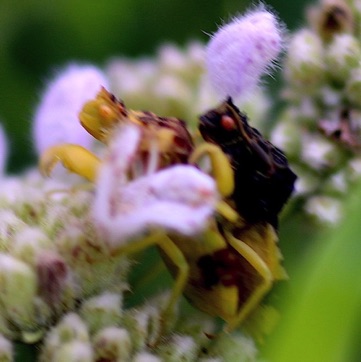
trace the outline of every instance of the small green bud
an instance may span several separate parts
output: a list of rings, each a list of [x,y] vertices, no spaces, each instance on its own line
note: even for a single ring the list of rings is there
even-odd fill
[[[129,331],[134,349],[137,351],[143,348],[147,344],[151,344],[158,340],[160,332],[161,326],[160,315],[160,310],[154,307],[150,306],[146,306],[140,310],[134,309],[129,310],[124,313],[123,322],[124,325]]]
[[[285,64],[285,71],[286,79],[294,86],[302,91],[318,89],[324,82],[325,76],[324,54],[322,41],[315,33],[307,29],[302,29],[294,34],[293,38],[291,39]]]
[[[308,199],[305,205],[305,210],[308,214],[312,216],[319,222],[325,224],[334,225],[338,224],[341,219],[342,215],[342,205],[341,201],[333,197],[325,196],[313,196],[312,198]]]
[[[61,346],[55,353],[51,360],[44,360],[44,362],[85,362],[93,362],[94,360],[93,352],[91,344],[86,342],[76,341],[72,341]]]
[[[106,293],[99,295],[84,301],[81,307],[80,313],[82,317],[86,322],[88,326],[91,334],[107,326],[114,326],[119,325],[121,320],[122,314],[122,295],[118,293]]]
[[[89,335],[87,327],[84,322],[77,314],[73,313],[69,313],[64,316],[61,320],[50,332],[50,337],[52,336],[56,337],[60,344],[70,342],[74,340],[84,341],[85,342],[89,341]]]
[[[210,347],[208,352],[210,356],[214,356],[216,357],[221,356],[223,362],[248,362],[257,360],[258,351],[253,339],[237,332],[232,334],[224,334],[220,335]]]
[[[113,327],[108,327],[99,331],[94,337],[93,342],[95,357],[96,361],[116,361],[120,362],[129,360],[132,350],[132,345],[130,337],[127,330],[123,328]]]
[[[301,157],[302,161],[310,167],[316,170],[322,170],[326,168],[330,168],[335,167],[340,163],[341,159],[340,153],[337,149],[336,145],[331,142],[320,135],[308,133],[302,135],[302,146]]]
[[[159,346],[158,351],[164,362],[176,362],[180,361],[185,362],[191,362],[196,360],[199,350],[199,346],[192,337],[181,335],[175,335],[164,344]]]
[[[0,254],[0,300],[8,316],[9,320],[21,329],[27,330],[31,330],[37,325],[36,320],[34,302],[37,292],[37,281],[35,273],[27,264],[9,255],[4,254]]]
[[[90,339],[87,327],[80,317],[74,313],[68,313],[61,319],[59,323],[50,330],[46,336],[43,345],[41,353],[41,362],[56,361],[59,357],[58,361],[66,361],[66,358],[72,350],[76,356],[78,354],[88,356],[87,350],[88,350],[90,343]],[[73,361],[71,358],[69,361]],[[79,360],[83,362],[83,359]],[[86,358],[84,361],[88,361]]]
[[[361,65],[359,65],[359,66],[351,71],[350,76],[348,79],[346,83],[345,95],[349,101],[353,103],[356,106],[361,106]]]
[[[287,155],[287,157],[291,158],[298,155],[301,148],[300,129],[299,125],[285,118],[284,120],[280,120],[275,126],[272,131],[270,137],[272,143],[276,146],[283,150]]]
[[[349,77],[352,69],[357,67],[361,58],[361,47],[358,41],[353,35],[349,34],[340,34],[335,36],[330,44],[327,49],[326,54],[326,58],[327,70],[330,78],[342,84],[344,84]]]
[[[334,174],[328,177],[328,178],[323,188],[323,192],[332,195],[343,195],[347,192],[348,188],[348,183],[346,177],[346,173],[342,171],[339,172]]]
[[[27,227],[14,235],[13,240],[12,246],[10,251],[12,255],[21,260],[33,266],[36,265],[37,255],[41,252],[52,247],[52,243],[49,238],[40,228],[36,227]]]

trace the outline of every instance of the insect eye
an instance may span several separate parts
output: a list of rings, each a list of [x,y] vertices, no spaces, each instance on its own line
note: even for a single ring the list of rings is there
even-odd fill
[[[99,113],[102,118],[106,119],[110,119],[113,115],[114,113],[110,107],[106,105],[101,105],[99,108]]]
[[[235,130],[236,128],[236,124],[234,120],[230,116],[224,115],[221,119],[221,124],[222,128],[228,131]]]

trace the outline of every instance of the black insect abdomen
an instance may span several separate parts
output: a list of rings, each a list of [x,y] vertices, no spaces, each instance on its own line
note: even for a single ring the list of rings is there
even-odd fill
[[[232,145],[232,149],[226,147],[222,150],[231,156],[230,159],[235,172],[235,189],[232,198],[234,200],[237,210],[248,222],[253,223],[264,221],[268,222],[277,227],[278,214],[290,196],[294,188],[294,183],[296,179],[296,175],[292,172],[288,166],[287,160],[280,150],[272,146],[271,157],[278,161],[273,163],[275,169],[267,169],[263,161],[258,154],[244,144]]]

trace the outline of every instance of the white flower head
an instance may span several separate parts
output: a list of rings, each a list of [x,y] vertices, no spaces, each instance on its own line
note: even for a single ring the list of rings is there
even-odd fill
[[[3,174],[5,169],[7,158],[8,151],[7,144],[7,140],[2,126],[0,124],[0,178]]]
[[[190,165],[176,165],[160,171],[148,173],[128,182],[127,176],[136,156],[137,148],[140,141],[140,130],[135,125],[128,125],[121,128],[121,132],[114,138],[110,146],[110,151],[102,166],[98,177],[93,212],[95,225],[109,240],[119,243],[127,242],[131,238],[139,236],[151,228],[162,228],[167,231],[172,231],[187,235],[192,235],[200,232],[206,227],[208,219],[213,213],[218,197],[216,186],[212,178]]]
[[[235,97],[244,96],[253,91],[257,86],[262,75],[268,72],[274,63],[283,48],[283,39],[284,27],[273,14],[262,5],[242,16],[238,17],[228,24],[221,27],[212,37],[208,45],[206,55],[206,63],[209,77],[211,82],[221,97],[230,96]]]
[[[78,115],[85,102],[95,97],[101,86],[108,87],[109,82],[101,70],[91,65],[86,65],[70,64],[57,75],[47,86],[34,116],[33,133],[36,149],[38,153],[42,153],[48,147],[61,143],[74,143],[88,148],[94,140],[82,127],[78,119]]]

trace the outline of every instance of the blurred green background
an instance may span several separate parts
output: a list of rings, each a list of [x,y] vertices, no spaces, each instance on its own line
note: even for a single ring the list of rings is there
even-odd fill
[[[56,68],[72,60],[91,62],[101,66],[110,56],[117,55],[136,56],[153,54],[159,44],[169,40],[180,45],[191,39],[207,40],[205,33],[212,33],[220,23],[250,6],[253,2],[244,0],[171,0],[148,1],[144,0],[57,0],[0,0],[0,119],[4,124],[11,144],[8,171],[15,172],[35,162],[30,135],[32,115],[43,86]],[[273,7],[291,30],[302,23],[304,1],[269,0],[265,2]]]
[[[91,62],[101,66],[110,57],[116,55],[137,56],[154,54],[159,44],[168,41],[181,45],[191,39],[207,40],[205,33],[212,33],[220,23],[250,6],[254,2],[243,0],[159,0],[155,1],[135,0],[0,0],[0,117],[10,141],[11,152],[8,167],[9,171],[16,172],[35,162],[31,138],[31,123],[33,112],[43,86],[56,68],[72,60]],[[353,199],[357,204],[350,208],[350,216],[334,235],[323,234],[315,242],[316,249],[306,250],[311,259],[298,267],[299,276],[289,304],[295,306],[287,316],[285,327],[275,339],[274,348],[270,353],[272,361],[290,361],[289,356],[297,350],[299,358],[293,354],[292,361],[326,361],[324,351],[329,352],[327,361],[346,361],[345,354],[335,355],[336,346],[333,342],[337,333],[344,335],[353,331],[354,325],[360,325],[359,303],[361,294],[360,285],[359,258],[360,252],[358,215],[361,211],[358,200],[361,196],[361,186],[355,193]],[[317,235],[313,226],[297,217],[288,217],[281,230],[281,246],[286,259],[287,270],[300,257],[302,241],[311,246]],[[269,0],[264,2],[273,7],[291,31],[303,24],[305,4],[313,2],[304,0]],[[358,361],[359,348],[349,348],[350,340],[355,346],[360,345],[360,328],[357,326],[356,335],[341,347],[337,352],[347,349],[356,355],[346,360]],[[279,343],[289,346],[294,351],[280,355]],[[313,354],[314,359],[304,359],[301,352],[306,350]],[[318,328],[309,329],[308,321],[317,321]],[[313,294],[307,293],[310,277]],[[343,316],[348,307],[350,311],[348,319]],[[299,299],[302,289],[305,297]],[[315,345],[309,350],[310,343]],[[320,288],[326,285],[328,290]],[[311,301],[306,296],[314,297]],[[323,339],[317,342],[322,334]],[[327,333],[327,329],[335,334]]]

